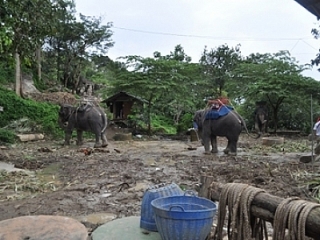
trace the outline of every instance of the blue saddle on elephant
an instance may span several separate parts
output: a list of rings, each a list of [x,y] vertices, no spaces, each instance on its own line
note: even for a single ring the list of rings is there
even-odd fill
[[[233,110],[233,107],[224,105],[223,105],[218,109],[212,109],[206,113],[205,119],[217,119],[228,114],[229,112]]]

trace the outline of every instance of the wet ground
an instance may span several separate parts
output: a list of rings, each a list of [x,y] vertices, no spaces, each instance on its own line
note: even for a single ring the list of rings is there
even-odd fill
[[[146,188],[159,183],[176,183],[184,190],[196,190],[200,180],[200,175],[209,175],[214,177],[214,181],[223,183],[234,182],[248,183],[253,186],[261,188],[274,195],[281,197],[298,196],[304,199],[312,200],[310,188],[305,183],[314,178],[319,168],[319,162],[306,164],[299,161],[301,155],[310,155],[311,146],[304,136],[285,137],[285,144],[270,146],[264,146],[261,139],[257,140],[250,138],[246,135],[241,135],[239,145],[238,156],[223,155],[222,151],[226,144],[225,138],[219,138],[220,153],[211,155],[204,155],[203,147],[199,143],[191,142],[185,136],[179,140],[173,140],[167,137],[139,138],[128,141],[113,141],[109,135],[109,147],[101,149],[91,149],[94,143],[89,140],[84,146],[78,147],[74,145],[67,147],[61,147],[61,141],[53,141],[47,140],[22,143],[6,148],[0,148],[0,168],[7,169],[0,171],[0,220],[29,215],[52,215],[71,216],[83,222],[90,232],[109,219],[131,216],[139,216],[142,197]],[[10,171],[13,167],[27,171]]]

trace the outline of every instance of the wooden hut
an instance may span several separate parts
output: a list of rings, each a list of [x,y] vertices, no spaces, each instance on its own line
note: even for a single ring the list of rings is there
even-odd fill
[[[137,105],[141,107],[142,108],[144,103],[148,102],[147,101],[143,99],[125,92],[119,92],[102,101],[104,104],[105,102],[109,109],[109,111],[113,114],[113,118],[110,120],[117,123],[118,122],[123,122],[125,123],[128,118],[128,115],[131,113],[133,105]]]

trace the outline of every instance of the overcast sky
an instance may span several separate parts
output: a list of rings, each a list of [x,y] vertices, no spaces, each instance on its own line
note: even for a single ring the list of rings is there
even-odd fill
[[[137,55],[144,57],[152,57],[155,51],[159,51],[162,55],[166,55],[173,51],[175,46],[179,44],[184,48],[186,54],[191,57],[193,62],[198,62],[205,45],[210,49],[214,49],[226,43],[230,47],[234,47],[240,43],[242,56],[247,56],[252,53],[275,53],[281,50],[288,50],[295,59],[301,64],[310,63],[311,59],[314,59],[320,48],[320,41],[313,38],[310,30],[317,27],[317,18],[293,0],[89,0],[75,0],[77,12],[89,16],[103,17],[103,24],[113,22],[113,34],[112,39],[116,44],[109,50],[108,55],[113,60],[120,56]],[[305,71],[304,75],[320,80],[320,74],[314,66],[313,70]]]

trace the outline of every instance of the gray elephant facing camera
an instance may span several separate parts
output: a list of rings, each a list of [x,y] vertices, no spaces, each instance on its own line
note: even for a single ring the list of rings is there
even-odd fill
[[[93,105],[89,104],[83,104],[78,107],[66,104],[60,106],[58,123],[60,127],[64,129],[65,133],[65,138],[64,145],[70,145],[70,141],[73,130],[76,129],[77,133],[77,145],[83,145],[83,131],[91,132],[95,134],[95,148],[100,147],[106,147],[108,144],[106,136],[107,123],[107,119],[106,115],[102,109]]]
[[[254,112],[255,120],[255,129],[259,134],[263,134],[267,133],[268,115],[268,109],[266,105],[260,105],[258,106],[257,106]]]

